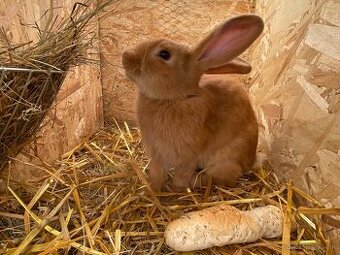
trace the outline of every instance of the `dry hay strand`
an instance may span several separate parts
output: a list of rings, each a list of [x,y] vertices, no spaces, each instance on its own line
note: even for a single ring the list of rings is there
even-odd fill
[[[281,254],[330,254],[331,245],[325,233],[324,225],[321,220],[321,215],[339,214],[340,208],[329,209],[322,207],[319,202],[291,184],[281,184],[273,172],[261,168],[258,173],[251,173],[243,177],[237,188],[229,188],[212,186],[195,190],[189,190],[185,193],[173,193],[166,187],[167,192],[155,193],[147,186],[145,170],[149,162],[142,148],[139,130],[125,124],[120,126],[115,128],[102,130],[91,139],[84,142],[69,152],[54,166],[45,164],[46,168],[39,168],[41,179],[33,182],[21,183],[9,176],[7,182],[7,191],[0,196],[0,254],[80,254],[176,254],[164,244],[163,232],[167,224],[187,212],[222,203],[232,205],[242,210],[270,204],[281,207],[285,212],[284,233],[282,239],[262,240],[248,244],[238,244],[204,250],[185,254]],[[310,207],[297,207],[293,202],[292,196],[308,200]],[[297,223],[297,230],[291,233],[293,218]]]
[[[0,27],[0,171],[10,157],[16,156],[25,145],[30,143],[41,126],[45,114],[50,108],[61,86],[67,71],[71,66],[96,62],[89,57],[89,51],[97,34],[91,28],[91,19],[101,13],[103,9],[116,1],[107,0],[93,6],[88,5],[91,1],[84,4],[76,3],[69,18],[53,17],[53,11],[49,10],[45,14],[48,18],[44,28],[40,28],[37,23],[32,25],[36,30],[40,38],[35,44],[31,41],[20,45],[13,44],[8,37],[4,29]]]

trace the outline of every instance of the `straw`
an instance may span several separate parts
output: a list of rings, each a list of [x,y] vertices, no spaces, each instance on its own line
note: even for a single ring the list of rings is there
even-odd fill
[[[196,189],[181,193],[173,193],[167,184],[163,192],[155,193],[149,188],[145,171],[149,163],[149,158],[145,155],[141,142],[140,133],[137,128],[118,124],[114,127],[100,131],[92,138],[66,153],[62,159],[49,168],[52,173],[38,181],[31,181],[27,183],[20,183],[10,178],[8,184],[10,193],[0,211],[0,254],[33,253],[52,254],[58,252],[78,251],[88,254],[175,254],[164,242],[163,233],[168,223],[187,212],[223,203],[232,205],[242,210],[246,210],[270,204],[279,206],[286,212],[283,238],[262,240],[249,244],[237,244],[221,247],[216,247],[191,254],[289,254],[293,251],[299,254],[324,254],[331,252],[331,246],[321,220],[323,216],[340,215],[340,208],[323,208],[317,200],[296,187],[291,183],[280,183],[274,173],[263,168],[257,173],[250,173],[243,177],[236,188],[218,187],[211,185],[205,188]],[[309,207],[301,207],[294,203],[293,197],[303,198],[309,202]],[[28,187],[35,186],[35,193]],[[28,229],[24,224],[31,224]]]

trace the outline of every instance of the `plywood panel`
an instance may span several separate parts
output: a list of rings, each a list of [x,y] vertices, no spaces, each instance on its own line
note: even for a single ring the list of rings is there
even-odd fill
[[[340,206],[340,200],[340,93],[340,59],[339,55],[340,35],[339,18],[340,8],[339,1],[333,0],[315,0],[290,1],[277,0],[271,1],[257,0],[256,10],[266,21],[265,33],[257,48],[253,51],[252,58],[256,63],[252,77],[253,81],[251,90],[255,100],[260,119],[263,125],[262,140],[276,172],[283,179],[293,179],[295,185],[300,186],[327,206]],[[333,237],[335,250],[340,252],[340,232],[333,229],[329,232]]]
[[[27,148],[28,153],[23,153],[16,159],[31,164],[41,164],[39,158],[47,162],[52,162],[59,158],[63,154],[78,144],[97,130],[103,124],[102,105],[102,96],[99,66],[79,66],[70,70],[53,107],[49,112],[44,122],[44,127],[38,135],[39,139]],[[34,42],[38,40],[38,33],[34,28],[20,26],[20,22],[31,26],[35,22],[42,29],[48,21],[50,15],[61,17],[65,17],[71,13],[74,3],[79,1],[61,0],[55,0],[51,1],[41,0],[4,0],[0,2],[0,23],[4,28],[10,39],[15,43],[19,43],[26,42],[30,40]],[[34,176],[38,177],[41,173],[34,167],[30,167],[17,163],[12,171],[12,175],[20,177],[24,180],[27,180]],[[99,58],[99,45],[96,49],[91,49],[91,53],[98,53],[97,58]],[[97,57],[93,55],[90,57]]]

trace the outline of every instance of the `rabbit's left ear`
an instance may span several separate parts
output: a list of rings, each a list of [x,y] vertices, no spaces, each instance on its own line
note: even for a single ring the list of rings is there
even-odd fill
[[[243,15],[230,19],[216,29],[207,37],[201,42],[197,46],[192,53],[195,63],[204,72],[210,69],[217,68],[225,65],[246,50],[257,38],[263,30],[264,25],[262,19],[255,15]]]
[[[227,73],[234,74],[247,74],[251,72],[252,68],[250,64],[246,61],[241,58],[238,57],[236,58],[224,65],[214,68],[209,69],[204,72],[207,74],[229,74]]]

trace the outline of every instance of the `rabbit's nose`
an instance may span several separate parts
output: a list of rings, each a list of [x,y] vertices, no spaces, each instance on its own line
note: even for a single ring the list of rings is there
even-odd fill
[[[124,51],[122,55],[123,60],[124,59],[131,58],[132,57],[132,53],[129,51]]]
[[[140,62],[138,57],[133,52],[129,51],[125,51],[122,56],[122,62],[125,69],[133,69],[139,66],[139,62]]]
[[[122,57],[123,61],[135,61],[139,58],[137,56],[134,52],[127,50],[124,52],[123,53]]]

